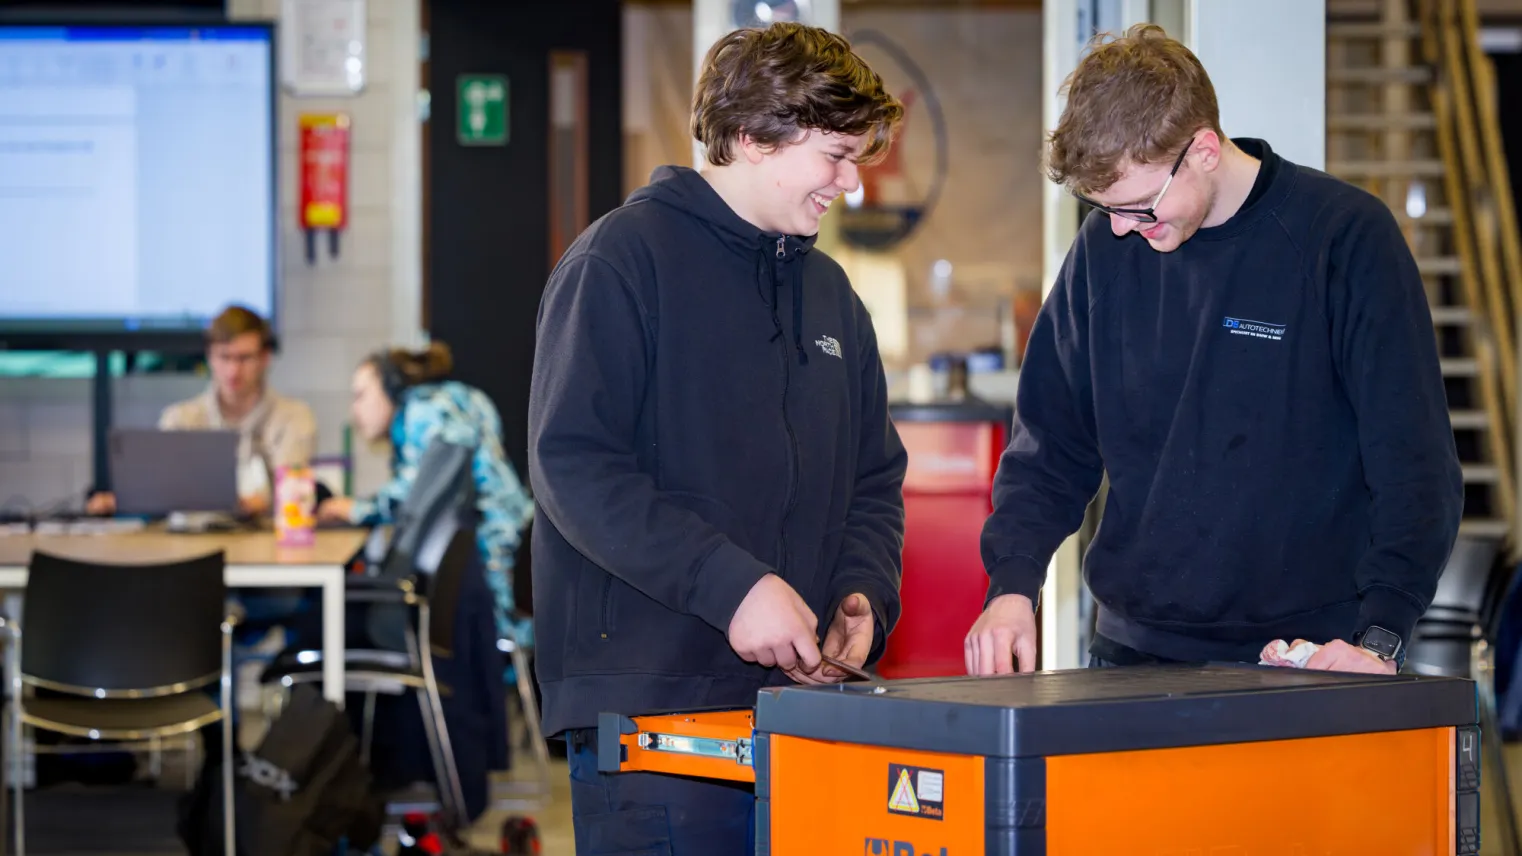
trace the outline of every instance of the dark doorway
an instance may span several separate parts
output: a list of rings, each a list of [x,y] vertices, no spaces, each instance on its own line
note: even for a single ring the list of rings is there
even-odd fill
[[[621,202],[621,16],[619,0],[515,0],[509,3],[474,0],[423,0],[429,48],[423,73],[432,102],[424,144],[424,255],[425,323],[432,337],[448,343],[455,353],[458,378],[487,392],[501,412],[505,447],[521,478],[527,479],[527,408],[538,302],[555,258],[582,227]],[[480,92],[496,93],[499,82],[505,92],[505,141],[497,131],[497,114],[481,107]]]
[[[1494,53],[1489,55],[1494,64],[1496,87],[1496,107],[1509,178],[1509,183],[1514,205],[1522,206],[1522,52],[1511,51]]]

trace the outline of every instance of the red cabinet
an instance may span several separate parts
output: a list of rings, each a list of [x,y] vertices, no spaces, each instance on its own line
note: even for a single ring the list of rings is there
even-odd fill
[[[892,416],[909,456],[904,488],[906,525],[901,596],[903,605],[901,617],[875,670],[888,679],[964,674],[963,639],[981,611],[988,584],[980,553],[981,529],[991,510],[991,488],[999,457],[1008,442],[1012,410],[980,401],[892,407]]]

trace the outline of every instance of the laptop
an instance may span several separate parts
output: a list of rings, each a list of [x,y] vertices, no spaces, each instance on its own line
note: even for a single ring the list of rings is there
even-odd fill
[[[121,515],[159,517],[178,512],[238,512],[237,455],[239,436],[234,430],[170,430],[122,428],[112,430],[109,452],[111,486],[116,498],[117,513]]]

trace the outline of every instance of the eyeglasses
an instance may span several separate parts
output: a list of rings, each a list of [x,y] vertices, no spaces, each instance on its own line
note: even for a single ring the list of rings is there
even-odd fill
[[[1101,205],[1079,194],[1074,194],[1078,200],[1104,213],[1143,223],[1157,223],[1155,209],[1159,205],[1180,168],[1193,142],[1192,138],[1178,157],[1161,189],[1150,206],[1144,209],[1116,208]]]
[[[255,362],[263,355],[264,351],[242,352],[214,348],[209,351],[209,359],[214,362],[225,363],[247,364]]]

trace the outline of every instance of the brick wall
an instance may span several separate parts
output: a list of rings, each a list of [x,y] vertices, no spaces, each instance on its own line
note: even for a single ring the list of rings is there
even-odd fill
[[[278,300],[282,347],[271,380],[282,393],[303,398],[314,408],[319,424],[319,454],[338,453],[347,412],[351,371],[366,352],[389,342],[417,344],[420,333],[420,127],[416,121],[418,0],[387,0],[368,4],[367,38],[368,76],[365,91],[353,98],[296,99],[282,94],[279,105],[281,284]],[[78,502],[91,479],[91,382],[43,378],[0,378],[0,509],[42,508],[67,500]],[[348,112],[353,121],[350,184],[350,225],[336,260],[320,255],[317,264],[308,268],[296,223],[296,121],[300,112]],[[199,392],[205,380],[192,376],[139,376],[118,379],[113,389],[117,425],[152,425],[164,404]],[[373,489],[387,476],[384,454],[361,447],[356,449],[355,486],[361,492]],[[243,19],[278,18],[281,0],[229,0],[230,14]]]

